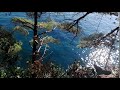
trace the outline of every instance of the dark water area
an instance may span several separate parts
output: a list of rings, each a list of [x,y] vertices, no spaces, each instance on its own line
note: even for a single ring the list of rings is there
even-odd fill
[[[110,30],[114,29],[117,25],[118,27],[118,22],[116,18],[118,18],[117,16],[111,15],[105,15],[96,13],[92,13],[84,18],[84,19],[80,21],[79,26],[80,26],[82,31],[83,31],[83,33],[82,35],[81,33],[74,39],[72,43],[70,43],[74,36],[73,34],[59,30],[57,29],[50,33],[48,34],[58,39],[61,41],[60,44],[49,44],[50,47],[48,51],[49,54],[46,57],[44,61],[49,60],[47,59],[52,60],[59,64],[65,68],[69,67],[67,66],[74,62],[74,60],[79,60],[84,61],[85,59],[89,54],[91,49],[87,48],[82,49],[78,49],[76,46],[79,44],[81,36],[84,34],[86,36],[91,34],[95,32],[99,32],[106,33],[110,32]],[[20,61],[18,62],[20,66],[24,66],[26,65],[26,61],[30,59],[31,55],[32,49],[29,44],[29,41],[32,39],[33,35],[32,31],[30,31],[28,36],[26,37],[16,32],[14,36],[15,36],[17,40],[19,40],[23,42],[23,50],[21,52],[21,56],[22,56]],[[14,26],[11,22],[11,18],[16,17],[21,17],[28,18],[24,12],[14,12],[10,15],[4,15],[4,13],[0,13],[0,25],[4,25],[8,28],[12,29]],[[72,17],[72,19],[74,19],[78,18],[78,17],[83,15],[83,13],[78,14],[80,15],[73,16],[74,12],[69,12],[65,13],[65,12],[61,15],[51,14],[51,18],[58,22],[63,22],[64,18],[68,18]],[[49,15],[50,14],[46,14],[42,16],[38,21],[46,21],[46,19]],[[63,15],[64,13],[64,17]]]

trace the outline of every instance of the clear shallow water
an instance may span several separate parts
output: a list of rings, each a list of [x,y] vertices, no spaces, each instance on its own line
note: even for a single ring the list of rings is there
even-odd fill
[[[79,60],[86,60],[86,57],[92,55],[88,53],[92,52],[91,51],[91,50],[87,48],[83,49],[79,49],[76,47],[80,40],[80,35],[74,39],[74,41],[70,44],[71,41],[74,36],[75,35],[65,32],[61,31],[56,29],[56,30],[49,34],[56,38],[60,40],[61,42],[61,43],[57,45],[55,44],[50,44],[50,49],[47,51],[52,54],[48,55],[47,56],[45,59],[50,58],[48,59],[53,60],[57,63],[66,68],[69,67],[67,66],[76,60],[74,59]],[[118,26],[118,21],[116,20],[117,16],[111,15],[104,15],[96,13],[92,13],[87,16],[82,20],[81,20],[79,24],[81,28],[84,32],[84,35],[89,35],[97,31],[97,32],[101,32],[106,33],[113,29],[117,26]],[[17,40],[21,40],[23,43],[23,49],[21,53],[22,55],[21,62],[20,60],[19,65],[24,65],[26,64],[26,60],[28,60],[31,54],[32,49],[30,48],[29,41],[30,40],[32,39],[32,31],[30,31],[30,34],[26,37],[18,33],[15,34],[15,38],[16,36]],[[21,12],[14,12],[9,16],[5,16],[4,13],[1,13],[0,16],[0,25],[4,25],[8,27],[8,28],[12,28],[14,26],[10,21],[12,17],[26,17],[25,13]],[[51,18],[55,19],[56,21],[63,22],[63,21],[65,18],[67,19],[72,17],[72,19],[75,19],[84,14],[82,13],[78,14],[80,15],[73,16],[74,12],[70,12],[65,13],[65,12],[58,16],[54,14],[51,13]],[[38,21],[45,21],[49,14],[42,16],[40,20]]]

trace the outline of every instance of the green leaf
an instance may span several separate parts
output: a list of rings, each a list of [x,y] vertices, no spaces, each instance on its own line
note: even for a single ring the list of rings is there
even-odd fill
[[[71,23],[67,23],[67,22],[66,23],[62,23],[58,25],[58,28],[62,29],[63,30],[73,33],[73,34],[77,34],[80,33],[80,29],[74,26],[70,28],[71,25]],[[70,29],[69,29],[70,28]]]
[[[47,22],[47,24],[45,28],[48,30],[51,30],[57,26],[57,22],[53,21],[49,21],[51,22]]]
[[[91,42],[87,41],[80,41],[80,44],[76,46],[78,47],[76,48],[84,48],[89,47]]]
[[[54,38],[51,36],[47,36],[43,38],[43,44],[52,43],[57,43],[58,45],[59,41],[59,40]]]
[[[17,26],[12,30],[18,31],[24,35],[27,36],[29,34],[28,30],[23,27],[19,26]]]
[[[34,22],[31,20],[23,18],[17,17],[14,18],[13,17],[11,21],[16,25],[23,27],[28,30],[31,29],[29,30],[33,29],[31,30],[35,29],[33,28],[34,26]]]
[[[71,28],[70,29],[71,23],[66,23],[68,22],[64,23],[59,23],[53,20],[51,20],[47,22],[38,22],[37,24],[38,30],[42,30],[40,28],[50,31],[51,31],[55,28],[59,28],[61,30],[67,31],[71,33],[75,34],[75,35],[80,33],[80,29],[75,26],[74,26]],[[16,18],[12,18],[12,22],[24,28],[17,27],[17,28],[24,29],[22,28],[28,29],[26,30],[32,29],[33,31],[34,27],[34,22],[32,20],[24,19],[26,18],[14,17]],[[27,32],[27,30],[25,33],[26,36]]]
[[[58,23],[57,25],[57,22],[56,22],[52,20],[48,22],[38,22],[38,27],[43,28],[49,31],[50,31],[56,27],[57,27]]]
[[[12,18],[12,21],[13,23],[28,29],[32,29],[33,31],[34,26],[34,22],[32,20],[26,19],[25,18],[15,17],[16,18]],[[38,25],[38,29],[41,28],[48,29],[46,30],[51,30],[55,27],[57,27],[57,22],[56,22],[53,20],[52,20],[48,22],[38,22],[37,27]]]
[[[86,37],[82,38],[80,42],[77,46],[79,48],[91,47],[91,46],[95,45],[93,41],[94,41],[100,38],[105,34],[102,33],[94,33]]]
[[[16,24],[29,24],[33,25],[35,23],[33,21],[25,18],[18,17],[14,17],[14,19],[13,17],[11,21]]]
[[[43,46],[45,44],[52,43],[59,44],[60,43],[58,39],[56,39],[51,36],[46,36],[42,38],[43,42]],[[32,38],[29,42],[32,48],[33,44],[33,40]]]
[[[15,54],[21,51],[22,49],[22,43],[20,42],[15,43],[13,46],[12,46],[9,48],[8,53],[13,54]]]

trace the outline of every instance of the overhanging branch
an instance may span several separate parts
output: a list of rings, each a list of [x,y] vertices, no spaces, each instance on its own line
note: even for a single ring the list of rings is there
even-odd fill
[[[87,12],[86,14],[79,18],[73,21],[71,25],[69,26],[68,31],[70,29],[77,24],[78,24],[78,22],[92,12]]]

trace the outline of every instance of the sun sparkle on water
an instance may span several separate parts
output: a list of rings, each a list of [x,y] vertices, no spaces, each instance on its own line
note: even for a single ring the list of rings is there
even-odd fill
[[[119,51],[118,50],[112,51],[110,53],[110,48],[106,47],[101,47],[103,48],[97,48],[91,51],[89,55],[86,59],[88,60],[87,66],[90,67],[91,66],[92,68],[94,64],[95,64],[100,67],[104,69],[105,69],[106,63],[107,61],[107,65],[109,69],[112,69],[114,67],[118,67],[118,61]]]

